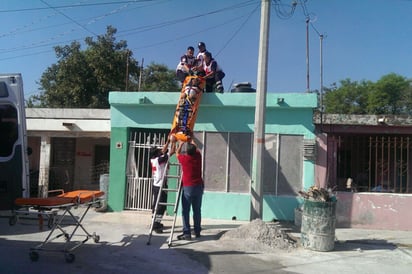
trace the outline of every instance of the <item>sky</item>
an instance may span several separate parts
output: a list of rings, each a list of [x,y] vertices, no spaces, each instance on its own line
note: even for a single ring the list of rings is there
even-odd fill
[[[249,82],[256,88],[258,65],[261,0],[138,0],[132,1],[108,0],[0,0],[0,73],[22,73],[26,98],[40,92],[38,83],[43,72],[58,61],[53,47],[68,45],[73,41],[79,41],[85,50],[84,38],[105,34],[107,25],[117,28],[116,41],[125,40],[135,59],[145,66],[151,63],[162,64],[173,70],[188,46],[194,46],[197,51],[197,43],[202,40],[226,74],[223,82],[226,93],[238,82]],[[296,93],[319,90],[321,81],[326,88],[347,78],[353,81],[376,81],[386,74],[393,73],[412,79],[412,26],[410,19],[412,0],[271,0],[270,16],[267,82],[267,92],[282,93]],[[292,9],[293,2],[298,4]]]

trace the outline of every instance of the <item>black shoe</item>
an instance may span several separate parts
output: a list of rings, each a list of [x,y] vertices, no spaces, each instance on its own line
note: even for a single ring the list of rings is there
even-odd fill
[[[178,235],[177,238],[179,240],[191,240],[191,235],[189,234],[180,234],[182,235]]]
[[[196,233],[195,236],[196,238],[200,238],[201,237],[200,233]]]
[[[153,226],[153,230],[162,229],[163,229],[164,225],[162,223],[158,222],[154,222]]]

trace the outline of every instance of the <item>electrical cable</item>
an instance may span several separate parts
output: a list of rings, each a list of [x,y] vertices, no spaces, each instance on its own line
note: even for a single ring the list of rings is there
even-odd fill
[[[65,14],[57,9],[49,5],[46,1],[42,0],[39,0],[50,8],[56,11],[60,14],[74,23],[86,31],[94,35],[95,36],[97,36],[97,34],[87,28],[69,16]]]
[[[233,34],[223,46],[217,53],[215,56],[219,56],[219,55],[228,45],[235,37],[243,28],[247,22],[248,22],[251,17],[257,10],[260,5],[257,5],[256,8],[251,11],[249,15],[236,31]]]
[[[22,12],[29,11],[43,10],[53,8],[58,9],[71,8],[78,7],[95,6],[110,5],[119,4],[130,3],[147,2],[156,1],[154,0],[134,0],[132,1],[120,1],[104,2],[100,3],[82,4],[76,4],[68,5],[56,6],[46,7],[32,8],[18,9],[0,10],[0,14],[1,13]]]

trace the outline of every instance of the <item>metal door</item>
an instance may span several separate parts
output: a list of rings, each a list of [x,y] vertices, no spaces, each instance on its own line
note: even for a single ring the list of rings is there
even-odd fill
[[[132,210],[151,210],[152,202],[152,186],[153,180],[151,174],[150,157],[149,155],[151,146],[161,148],[165,143],[167,139],[169,131],[167,130],[149,130],[138,130],[132,131],[129,141],[129,149],[128,154],[126,175],[127,179],[125,205],[125,209]]]

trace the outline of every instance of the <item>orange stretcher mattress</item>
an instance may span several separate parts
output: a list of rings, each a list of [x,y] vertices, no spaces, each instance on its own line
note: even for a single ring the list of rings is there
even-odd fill
[[[61,194],[55,197],[39,198],[35,197],[31,198],[17,198],[14,203],[19,206],[39,206],[43,207],[52,206],[59,206],[69,204],[82,204],[87,203],[95,199],[104,195],[104,192],[100,191],[88,190],[75,190],[77,191],[72,191]]]
[[[206,81],[203,77],[197,76],[187,76],[183,84],[178,103],[176,107],[171,129],[171,133],[178,141],[187,142],[191,138],[193,134],[193,130],[197,116],[198,110],[204,87],[205,87]]]

